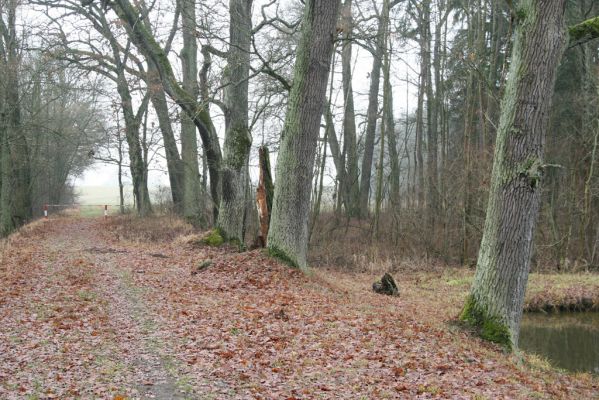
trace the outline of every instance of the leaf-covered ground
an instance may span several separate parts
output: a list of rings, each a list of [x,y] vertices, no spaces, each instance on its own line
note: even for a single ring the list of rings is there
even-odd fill
[[[374,276],[319,270],[308,276],[277,263],[259,251],[240,253],[229,247],[211,248],[181,238],[134,242],[124,238],[117,225],[97,219],[58,218],[30,225],[5,242],[0,265],[0,399],[94,398],[101,399],[147,398],[170,399],[307,399],[464,398],[484,399],[515,398],[599,398],[599,379],[588,375],[560,373],[527,356],[517,357],[505,354],[498,347],[481,341],[453,323],[468,287],[468,275],[448,276],[441,274],[396,274],[402,293],[398,299],[373,294],[369,288]]]

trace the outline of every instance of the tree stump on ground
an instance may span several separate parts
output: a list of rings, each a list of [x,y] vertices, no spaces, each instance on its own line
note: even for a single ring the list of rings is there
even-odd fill
[[[389,273],[385,273],[380,281],[374,282],[372,287],[374,292],[391,296],[399,296],[399,291],[398,287],[393,278]]]

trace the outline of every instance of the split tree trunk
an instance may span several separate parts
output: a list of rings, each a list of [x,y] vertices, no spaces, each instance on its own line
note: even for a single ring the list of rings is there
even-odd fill
[[[506,89],[502,104],[501,114],[497,137],[488,208],[475,277],[470,295],[462,314],[462,318],[480,327],[482,336],[487,339],[505,344],[509,349],[517,346],[524,296],[528,277],[535,226],[541,198],[541,181],[544,165],[543,159],[545,138],[557,68],[564,48],[566,36],[564,26],[565,0],[521,0],[518,9],[519,19]]]
[[[262,247],[266,247],[270,221],[274,191],[270,163],[269,152],[267,146],[261,146],[259,149],[259,166],[260,172],[256,198],[256,203],[258,211],[260,227],[259,239],[261,243]]]
[[[294,71],[293,86],[291,90],[281,141],[276,169],[275,193],[273,203],[272,217],[268,239],[268,247],[271,254],[301,268],[307,268],[308,226],[312,177],[316,146],[320,127],[332,51],[336,20],[339,4],[338,0],[306,0],[302,30]]]

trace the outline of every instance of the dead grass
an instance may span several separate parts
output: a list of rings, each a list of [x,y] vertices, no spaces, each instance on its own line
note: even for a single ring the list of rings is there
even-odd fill
[[[32,238],[33,237],[39,238],[43,238],[45,234],[43,227],[46,222],[48,222],[43,219],[38,219],[33,221],[28,224],[21,227],[7,237],[3,238],[0,238],[0,266],[4,264],[4,259],[5,255],[9,252],[14,242],[20,239]]]
[[[325,213],[318,218],[310,240],[309,262],[311,266],[332,268],[355,272],[393,271],[406,270],[419,270],[422,265],[428,269],[452,265],[456,265],[457,256],[443,257],[437,249],[444,247],[441,235],[436,235],[426,240],[422,240],[426,235],[421,224],[415,216],[403,216],[401,225],[397,227],[397,219],[390,213],[385,213],[381,218],[379,235],[373,235],[371,223],[368,219],[348,219],[338,216],[333,213]],[[456,247],[447,243],[445,246]]]
[[[196,229],[190,224],[179,217],[174,215],[155,216],[146,218],[140,218],[129,214],[124,216],[110,217],[106,223],[107,228],[113,232],[118,240],[125,240],[135,242],[171,242],[179,238],[192,235],[197,233]]]
[[[599,274],[589,273],[540,274],[534,273],[530,275],[525,305],[525,311],[533,312],[542,311],[546,312],[557,311],[599,311]]]

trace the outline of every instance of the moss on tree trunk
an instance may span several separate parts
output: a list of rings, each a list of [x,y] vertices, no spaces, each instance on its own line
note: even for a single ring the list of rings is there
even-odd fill
[[[301,268],[307,267],[308,225],[312,177],[316,147],[318,138],[333,45],[333,39],[339,3],[337,0],[307,0],[305,6],[301,37],[297,52],[293,83],[288,102],[288,106],[276,168],[275,190],[270,228],[268,238],[268,246],[271,254]]]
[[[250,50],[252,30],[251,21],[252,0],[230,0],[230,44],[227,56],[225,99],[225,137],[221,175],[221,205],[217,225],[219,229],[227,240],[236,242],[243,246],[245,238],[246,213],[248,201],[248,184],[249,180],[248,163],[252,139],[248,128],[248,86],[250,62]]]
[[[509,348],[517,347],[519,327],[529,270],[534,233],[541,197],[541,181],[543,169],[544,144],[557,68],[565,45],[566,36],[564,22],[565,0],[522,0],[519,4],[520,15],[505,93],[502,103],[485,225],[479,253],[476,273],[469,298],[461,315],[462,319],[478,327],[483,337],[504,344]]]

